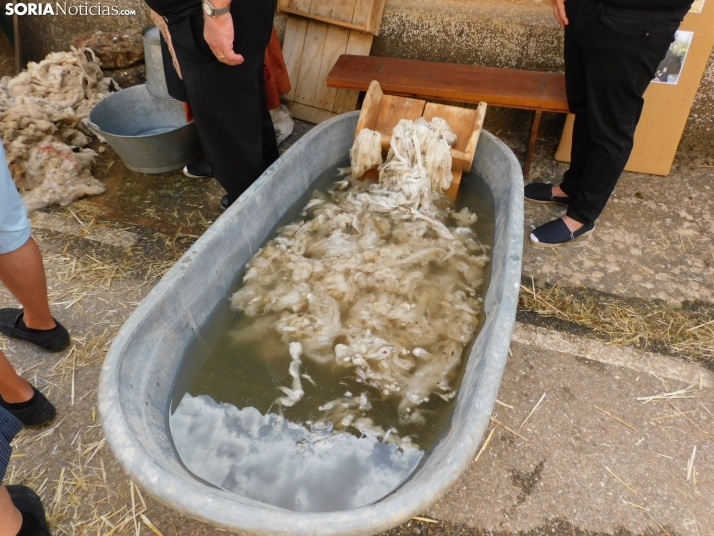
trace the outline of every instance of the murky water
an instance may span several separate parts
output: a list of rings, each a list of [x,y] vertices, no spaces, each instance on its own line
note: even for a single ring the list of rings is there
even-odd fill
[[[288,370],[291,360],[287,346],[277,337],[251,337],[251,327],[257,320],[230,311],[227,297],[187,350],[181,375],[175,387],[169,422],[175,445],[182,461],[194,475],[221,488],[258,501],[295,511],[314,512],[346,510],[372,503],[389,494],[408,478],[437,443],[450,421],[454,400],[445,401],[435,395],[419,408],[426,418],[423,424],[400,422],[395,399],[382,398],[370,388],[356,381],[352,370],[318,364],[305,358],[299,371],[313,381],[303,380],[304,398],[295,406],[282,408],[283,416],[279,416],[275,401],[281,393],[277,388],[290,384]],[[371,408],[368,413],[374,424],[402,438],[409,437],[411,442],[399,446],[369,433],[360,434],[350,427],[338,433],[331,422],[322,422],[319,407],[337,399],[358,401],[363,394],[369,397]],[[493,202],[489,189],[478,180],[466,177],[456,203],[456,209],[466,206],[478,215],[477,240],[492,246],[494,231]],[[291,208],[276,228],[295,220],[308,197]],[[318,188],[325,189],[335,180],[336,170],[329,170],[316,183]],[[457,387],[467,363],[464,358],[458,372]],[[488,286],[489,268],[481,292],[484,297]],[[243,275],[237,274],[236,289]]]

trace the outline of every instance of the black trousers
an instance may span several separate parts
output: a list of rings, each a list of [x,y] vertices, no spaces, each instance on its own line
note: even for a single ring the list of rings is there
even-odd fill
[[[264,75],[264,55],[271,35],[273,19],[272,3],[264,0],[243,0],[232,4],[231,14],[233,18],[235,31],[234,50],[245,58],[243,65],[229,66],[217,61],[203,37],[204,21],[202,14],[169,21],[169,28],[202,146],[216,178],[226,190],[230,203],[234,202],[278,157],[275,133],[266,102]]]
[[[567,97],[571,112],[575,115],[570,169],[565,173],[561,187],[572,199],[566,215],[584,224],[594,222],[604,208],[630,156],[635,131],[644,104],[643,95],[674,38],[675,32],[689,9],[665,10],[641,10],[616,7],[593,0],[566,0],[566,7],[569,23],[565,31],[565,69]]]

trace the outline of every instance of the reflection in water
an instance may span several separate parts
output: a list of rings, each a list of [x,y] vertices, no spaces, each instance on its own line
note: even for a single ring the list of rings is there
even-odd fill
[[[194,397],[186,393],[170,419],[170,428],[180,457],[189,470],[201,478],[221,488],[243,496],[294,511],[315,512],[346,510],[369,504],[387,495],[411,474],[425,453],[414,447],[401,448],[394,444],[382,443],[378,438],[365,435],[359,437],[346,433],[334,433],[331,425],[314,425],[309,428],[287,421],[275,414],[262,415],[257,409],[250,407],[241,409],[229,404],[219,404],[207,395]]]

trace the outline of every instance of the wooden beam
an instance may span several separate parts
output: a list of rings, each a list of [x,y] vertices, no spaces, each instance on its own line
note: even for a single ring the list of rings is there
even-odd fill
[[[362,25],[358,25],[314,14],[287,7],[283,7],[279,9],[282,12],[300,16],[348,29],[365,33],[369,33],[367,27]]]
[[[563,74],[519,70],[379,57],[342,55],[326,78],[329,87],[365,91],[373,80],[378,80],[384,93],[401,96],[477,104],[483,102],[497,106],[564,113],[569,111],[565,89],[565,80]]]
[[[13,13],[14,46],[14,50],[15,64],[16,73],[19,74],[23,69],[22,59],[21,42],[20,33],[19,18],[17,13]]]

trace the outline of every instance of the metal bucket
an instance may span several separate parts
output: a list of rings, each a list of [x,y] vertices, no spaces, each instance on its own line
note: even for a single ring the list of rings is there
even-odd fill
[[[148,91],[155,97],[166,99],[170,99],[171,97],[168,92],[163,62],[162,52],[160,40],[160,32],[156,25],[152,25],[142,31],[144,53],[146,69],[147,87]]]
[[[520,165],[510,149],[487,131],[482,134],[471,173],[465,174],[461,188],[472,188],[477,181],[468,180],[470,176],[478,176],[489,186],[495,202],[495,233],[492,260],[492,278],[484,302],[485,323],[472,347],[450,425],[441,440],[409,480],[393,493],[375,503],[351,510],[325,513],[297,513],[226,492],[193,477],[182,464],[173,445],[168,420],[171,397],[186,349],[217,306],[223,303],[236,278],[252,255],[258,250],[290,207],[308,200],[315,180],[325,171],[333,168],[345,159],[353,142],[359,111],[338,116],[316,126],[271,166],[205,233],[140,304],[118,334],[103,363],[98,392],[98,404],[104,433],[110,448],[132,480],[164,504],[220,528],[255,536],[354,536],[379,533],[410,519],[430,506],[450,489],[474,459],[489,424],[508,354],[520,286],[523,227],[523,181]]]
[[[145,85],[139,85],[111,94],[96,105],[89,115],[90,126],[99,132],[108,142],[117,153],[126,167],[133,171],[150,174],[164,173],[181,168],[201,156],[202,150],[195,124],[186,122],[183,103],[173,99],[164,99],[153,96]]]

